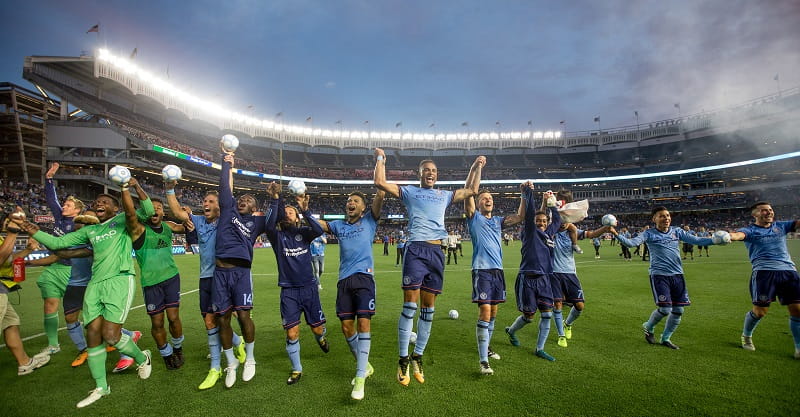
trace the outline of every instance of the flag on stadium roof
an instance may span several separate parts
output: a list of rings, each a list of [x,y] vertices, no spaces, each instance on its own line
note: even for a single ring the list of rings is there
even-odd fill
[[[532,126],[532,120],[530,120],[527,122],[528,126]]]
[[[433,124],[432,122],[429,126],[429,128],[433,128],[435,125],[435,121]]]
[[[131,54],[129,59],[133,60],[137,55],[138,53],[138,47],[135,47]]]
[[[565,120],[561,120],[560,123],[560,124],[564,125],[562,124],[565,124]]]
[[[594,122],[598,122],[600,121],[600,117],[599,116],[595,116],[593,120]]]
[[[402,126],[402,122],[397,122],[395,125],[396,128]]]
[[[96,24],[93,26],[86,32],[87,34],[93,32],[99,33],[99,24]]]
[[[468,126],[468,122],[466,121],[465,121],[461,123],[461,126]]]
[[[278,118],[283,116],[283,112],[279,112],[275,114],[275,118]]]
[[[342,124],[342,120],[337,120],[335,123],[335,124],[340,125]]]
[[[680,108],[680,103],[678,102],[679,103],[675,103],[674,106],[675,108],[680,109],[681,107]]]
[[[774,80],[777,81],[779,80],[779,75],[777,72],[775,76],[774,75]]]
[[[306,118],[306,122],[311,122],[313,120],[312,117],[313,116],[310,116]]]

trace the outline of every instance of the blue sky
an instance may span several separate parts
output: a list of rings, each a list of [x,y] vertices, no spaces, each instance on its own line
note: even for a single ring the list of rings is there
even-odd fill
[[[599,116],[602,129],[636,123],[635,110],[643,123],[678,116],[677,102],[683,115],[709,110],[777,92],[776,73],[782,90],[800,85],[800,3],[795,0],[632,1],[628,0],[582,1],[361,1],[247,1],[72,1],[1,2],[0,13],[7,18],[0,28],[4,51],[0,66],[0,80],[31,86],[20,77],[25,55],[77,56],[102,44],[123,57],[138,47],[137,64],[165,77],[169,67],[170,81],[200,97],[218,102],[228,109],[271,120],[280,111],[286,123],[303,124],[310,115],[314,127],[335,128],[338,119],[345,129],[365,129],[364,120],[370,120],[369,129],[432,132],[525,130],[530,119],[535,129],[559,129],[559,122],[565,119],[567,131],[598,129],[593,117]],[[99,21],[100,35],[85,32]]]

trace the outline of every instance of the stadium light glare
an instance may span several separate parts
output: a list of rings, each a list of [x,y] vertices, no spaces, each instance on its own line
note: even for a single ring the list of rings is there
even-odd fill
[[[549,131],[545,132],[544,133],[544,139],[552,139],[553,137],[553,132]]]
[[[324,130],[321,132],[321,136],[324,138],[328,138],[333,137],[333,132],[330,130]]]
[[[333,137],[336,138],[342,138],[345,133],[349,133],[346,131],[334,130],[333,133]]]
[[[398,132],[396,133],[393,132],[390,139],[395,140],[400,140],[402,138],[402,134]]]
[[[543,133],[539,131],[533,133],[533,139],[542,139],[543,137]]]

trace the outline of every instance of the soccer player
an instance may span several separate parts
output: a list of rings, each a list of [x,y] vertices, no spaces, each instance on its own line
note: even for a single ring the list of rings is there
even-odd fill
[[[321,277],[324,272],[324,263],[325,247],[327,243],[327,240],[324,234],[323,235],[316,237],[312,242],[310,247],[312,259],[312,268],[314,276],[320,290],[323,288],[321,282]]]
[[[58,338],[59,317],[58,316],[59,300],[63,298],[70,278],[71,270],[71,259],[62,258],[46,267],[37,280],[44,303],[44,328],[48,341],[48,346],[41,350],[52,355],[61,350]],[[82,201],[71,196],[66,199],[63,205],[59,204],[53,179],[59,168],[58,162],[52,164],[50,168],[45,175],[46,179],[44,188],[47,204],[54,218],[53,235],[62,236],[74,230],[74,224],[73,219],[85,208]],[[85,340],[76,342],[76,346],[85,345]]]
[[[610,230],[609,226],[587,231],[579,229],[572,223],[563,223],[555,235],[554,244],[553,273],[551,277],[551,286],[554,302],[553,317],[558,335],[557,344],[562,347],[567,347],[567,340],[572,338],[572,325],[579,317],[584,309],[585,303],[582,287],[577,275],[576,267],[573,253],[574,247],[570,229],[575,229],[574,232],[579,239],[597,239]],[[564,302],[572,306],[566,321],[564,320],[562,310]]]
[[[404,292],[404,302],[398,325],[399,364],[397,378],[401,385],[407,386],[410,382],[409,371],[409,363],[413,366],[415,379],[420,383],[425,382],[422,361],[423,354],[430,336],[436,296],[441,293],[443,283],[444,255],[440,248],[447,234],[444,224],[445,209],[452,203],[461,201],[477,194],[481,170],[487,161],[484,156],[478,156],[470,168],[465,188],[454,191],[444,190],[434,188],[438,177],[437,165],[432,160],[423,160],[419,166],[420,186],[402,186],[387,182],[385,168],[385,151],[376,147],[375,154],[377,159],[374,180],[376,187],[390,195],[401,199],[407,209],[409,221],[408,228],[409,240],[406,244],[401,287]],[[408,350],[409,340],[418,301],[422,302],[417,328],[418,336],[413,355],[409,359]]]
[[[700,237],[712,237],[712,233],[704,228],[706,227],[701,226],[698,230],[697,232],[697,236]],[[699,257],[703,257],[702,253],[705,248],[706,253],[706,257],[710,257],[708,250],[708,246],[698,246],[698,251]]]
[[[493,216],[494,203],[492,194],[487,190],[480,190],[477,197],[477,211],[475,197],[470,197],[464,200],[464,209],[473,247],[472,262],[472,302],[478,304],[479,310],[479,315],[476,327],[476,335],[481,375],[490,375],[494,373],[489,364],[489,358],[501,358],[489,346],[494,329],[495,321],[499,304],[506,301],[506,288],[503,268],[501,242],[502,229],[521,223],[523,219],[518,213],[506,216]]]
[[[88,243],[94,248],[94,258],[92,266],[92,278],[87,287],[84,299],[83,318],[87,330],[88,364],[96,385],[86,398],[77,404],[78,408],[84,408],[110,393],[110,387],[107,382],[105,364],[107,355],[103,342],[116,347],[119,352],[134,358],[140,379],[148,379],[151,373],[151,355],[149,350],[142,351],[127,334],[121,332],[122,325],[127,317],[133,297],[135,270],[132,259],[129,255],[133,249],[129,231],[139,222],[135,214],[117,213],[119,206],[117,199],[107,194],[99,194],[94,203],[94,209],[101,223],[84,227],[61,237],[55,237],[40,231],[35,224],[25,223],[25,231],[50,248],[55,250]],[[155,212],[149,198],[140,202],[145,214],[149,216]],[[122,198],[131,198],[127,183],[122,188]],[[141,188],[136,184],[137,192]]]
[[[682,246],[683,258],[681,259],[685,260],[687,259],[687,255],[689,255],[691,260],[694,260],[694,245],[685,241]],[[696,234],[692,231],[688,225],[684,225],[683,230],[688,234],[695,236]]]
[[[322,226],[313,216],[308,207],[309,195],[296,196],[298,207],[285,205],[280,195],[281,186],[273,181],[267,188],[267,192],[271,199],[266,222],[266,233],[276,257],[278,272],[278,285],[281,289],[280,300],[280,310],[283,327],[286,333],[285,349],[292,365],[292,370],[286,383],[292,385],[300,381],[303,369],[300,358],[299,324],[302,313],[322,351],[328,354],[329,344],[326,338],[325,318],[321,304],[318,287],[312,270],[310,247],[312,241],[323,234]],[[300,213],[310,226],[301,226]]]
[[[600,259],[600,255],[599,250],[601,246],[601,238],[602,237],[599,236],[592,238],[592,242],[595,252],[595,259]]]
[[[457,243],[458,239],[455,233],[452,229],[446,237],[447,245],[447,265],[449,265],[451,260],[451,255],[453,259],[456,266],[458,262]]]
[[[621,251],[620,255],[624,261],[631,261],[631,253],[628,247],[624,245],[620,245],[621,247]],[[631,234],[626,227],[622,227],[618,233],[621,236],[627,239],[631,239]]]
[[[672,349],[680,349],[670,339],[680,323],[685,308],[691,304],[685,282],[679,249],[679,242],[684,242],[692,244],[713,244],[712,239],[708,238],[699,238],[678,227],[671,226],[671,216],[666,207],[659,206],[652,209],[652,218],[656,228],[648,229],[635,238],[629,239],[622,236],[612,227],[611,232],[623,246],[634,247],[645,242],[650,250],[650,283],[657,308],[651,313],[650,318],[642,324],[645,340],[651,344],[655,344],[654,327],[664,318],[669,316],[660,340],[660,344]]]
[[[210,360],[210,369],[206,377],[198,387],[201,391],[214,387],[221,376],[221,342],[215,314],[212,308],[212,288],[215,265],[215,254],[217,229],[220,212],[218,195],[217,191],[208,191],[204,197],[202,206],[203,210],[202,215],[196,215],[183,209],[178,200],[175,193],[176,181],[165,181],[166,198],[170,211],[176,219],[184,223],[185,227],[194,228],[199,248],[200,262],[199,285],[199,308],[205,324]],[[246,359],[244,340],[232,330],[232,345],[234,349],[234,355],[241,365]]]
[[[404,255],[404,250],[407,239],[405,235],[400,235],[397,241],[396,248],[396,265],[394,266],[398,267],[403,259]]]
[[[123,208],[128,216],[138,216],[140,221],[129,230],[140,271],[140,279],[148,314],[151,322],[151,333],[168,370],[178,370],[184,363],[182,345],[184,338],[179,311],[180,303],[180,275],[172,253],[172,232],[184,233],[184,226],[162,220],[164,216],[163,202],[159,200],[151,200],[155,212],[150,217],[136,211],[132,199],[123,198]],[[169,323],[170,340],[168,343],[164,322],[165,314]],[[143,189],[139,195],[140,201],[149,198]],[[137,185],[137,179],[131,178],[129,184],[133,186]],[[137,187],[137,191],[142,189]]]
[[[796,233],[800,228],[800,220],[788,221],[775,221],[775,215],[770,203],[762,200],[749,207],[755,223],[730,234],[732,240],[745,242],[753,269],[750,286],[753,306],[752,310],[746,313],[741,340],[743,350],[756,351],[752,339],[752,334],[759,321],[766,315],[772,301],[779,297],[781,304],[787,306],[790,315],[789,324],[795,346],[794,359],[800,359],[800,277],[788,251],[786,240],[787,233]]]
[[[226,153],[223,158],[219,188],[219,198],[220,216],[218,220],[215,251],[216,263],[213,279],[212,308],[217,316],[220,338],[227,363],[225,370],[225,386],[229,388],[235,385],[239,363],[233,350],[233,332],[230,322],[234,310],[245,342],[245,360],[241,379],[247,383],[254,377],[256,364],[254,353],[255,326],[249,312],[253,307],[253,292],[251,268],[253,256],[253,246],[256,240],[265,230],[265,217],[253,215],[257,209],[257,201],[251,194],[242,195],[236,200],[233,195],[233,177],[232,170],[234,162],[233,153]]]
[[[337,315],[340,319],[342,330],[350,349],[356,360],[356,375],[352,382],[351,399],[360,400],[365,397],[365,380],[375,371],[369,361],[371,343],[371,318],[375,313],[375,305],[376,289],[374,277],[374,264],[372,244],[377,228],[377,224],[383,204],[385,192],[379,189],[372,201],[370,210],[367,210],[366,196],[360,192],[354,192],[349,195],[346,204],[346,220],[337,220],[329,222],[320,221],[324,230],[337,237],[340,247],[340,260],[336,307]]]
[[[513,347],[521,345],[516,332],[531,322],[537,310],[540,311],[539,331],[535,353],[537,357],[550,361],[556,360],[543,349],[550,330],[550,321],[554,304],[550,282],[550,276],[553,272],[554,235],[559,229],[562,222],[556,206],[556,199],[550,191],[543,193],[545,203],[549,212],[541,210],[536,210],[532,188],[533,184],[529,181],[521,184],[523,201],[520,210],[525,222],[521,237],[522,243],[520,268],[515,283],[515,289],[518,309],[521,313],[510,326],[504,328]]]
[[[6,235],[4,240],[0,235],[0,326],[6,345],[18,363],[18,376],[26,375],[47,364],[50,359],[50,354],[45,351],[29,357],[26,352],[19,332],[20,321],[19,317],[8,299],[9,292],[17,291],[21,288],[13,279],[13,273],[12,260],[18,257],[24,258],[38,247],[38,243],[34,240],[29,238],[27,247],[17,253],[13,253],[15,243],[20,230],[19,225],[8,217],[3,217],[1,230]]]

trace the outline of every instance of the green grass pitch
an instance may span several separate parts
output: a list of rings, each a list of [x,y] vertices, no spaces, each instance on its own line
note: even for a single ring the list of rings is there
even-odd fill
[[[649,287],[646,261],[622,262],[618,246],[602,246],[601,259],[596,260],[589,242],[583,241],[584,254],[575,256],[587,301],[586,310],[574,326],[574,335],[567,348],[557,347],[554,324],[546,348],[558,361],[551,363],[532,356],[538,329],[536,321],[519,332],[521,347],[511,347],[503,330],[517,316],[513,293],[500,308],[492,346],[503,358],[493,362],[494,376],[479,376],[475,336],[477,307],[471,303],[470,246],[467,242],[458,265],[447,266],[444,293],[438,298],[432,336],[426,352],[426,383],[401,387],[395,380],[397,354],[396,327],[401,305],[400,270],[394,266],[394,247],[391,256],[382,256],[382,246],[376,245],[377,314],[373,319],[371,361],[377,371],[366,383],[366,398],[358,403],[349,398],[356,363],[348,350],[335,315],[335,288],[339,247],[328,244],[321,302],[327,315],[331,352],[323,355],[306,325],[300,328],[304,377],[298,385],[288,386],[284,383],[290,371],[280,320],[274,256],[270,249],[256,249],[254,268],[257,375],[253,381],[225,389],[221,380],[215,388],[201,392],[196,389],[208,370],[206,335],[197,307],[198,256],[187,255],[176,258],[182,272],[182,308],[186,364],[178,371],[166,371],[149,334],[149,324],[139,293],[125,327],[144,331],[139,345],[155,352],[151,379],[140,381],[133,370],[111,375],[118,353],[110,353],[107,366],[112,394],[83,411],[74,407],[94,386],[87,366],[71,369],[75,349],[65,331],[60,331],[61,353],[55,354],[48,365],[28,376],[16,377],[16,365],[6,348],[0,355],[0,403],[6,416],[117,415],[189,415],[196,416],[257,415],[317,416],[448,415],[666,415],[797,415],[800,361],[794,360],[786,308],[775,304],[754,335],[757,352],[747,352],[738,347],[744,313],[750,309],[748,286],[750,266],[742,243],[711,248],[711,256],[683,262],[692,303],[672,340],[682,348],[677,351],[645,343],[640,327],[654,307]],[[47,343],[42,333],[42,304],[35,281],[40,271],[31,268],[22,292],[9,296],[23,320],[22,331],[28,353],[34,354]],[[519,260],[519,242],[504,248],[507,287],[512,289]],[[789,241],[794,259],[800,252],[800,240]],[[459,320],[449,320],[447,313],[451,308],[460,311]]]

